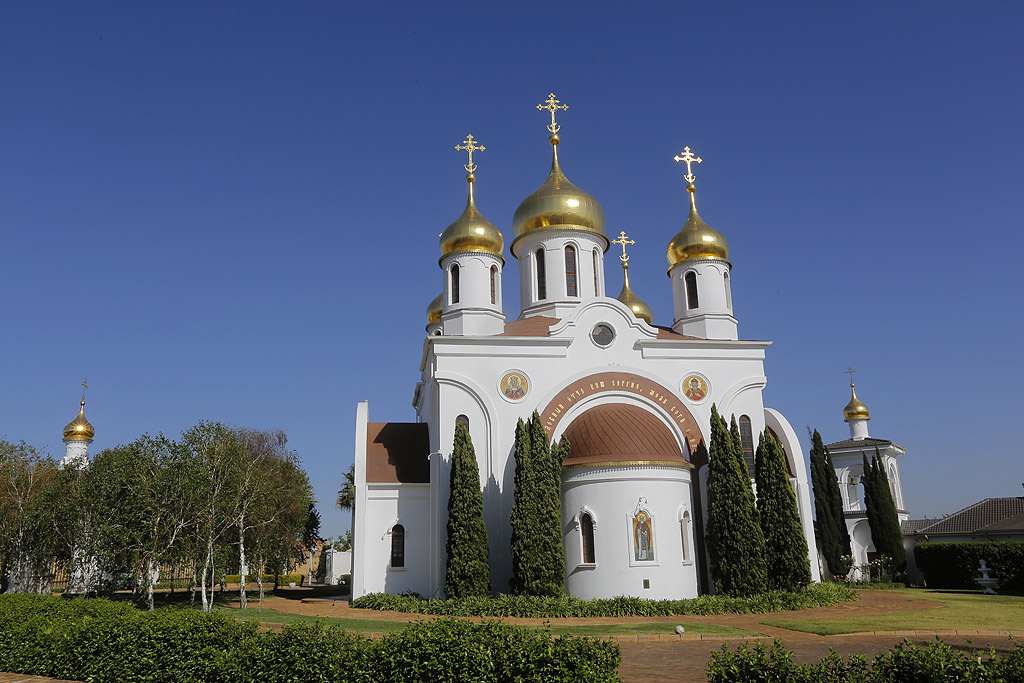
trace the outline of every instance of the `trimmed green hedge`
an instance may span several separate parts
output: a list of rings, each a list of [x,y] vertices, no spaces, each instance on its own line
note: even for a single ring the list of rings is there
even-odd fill
[[[591,638],[559,637],[497,622],[472,623],[464,620],[445,619],[412,624],[406,629],[375,640],[316,623],[288,625],[281,634],[259,632],[256,621],[239,622],[223,616],[186,609],[167,608],[142,613],[127,603],[42,596],[0,596],[0,670],[101,683],[148,681],[155,683],[209,683],[225,681],[236,683],[387,683],[403,681],[563,682],[576,681],[615,682],[621,657],[616,644]]]
[[[976,589],[980,586],[974,580],[982,575],[978,569],[983,558],[992,570],[991,576],[1000,580],[996,590],[1024,591],[1024,542],[1008,541],[1004,542],[961,543],[918,543],[914,550],[918,569],[923,572],[926,584],[931,588],[957,588]]]
[[[961,681],[973,683],[1004,683],[1024,681],[1024,644],[1017,643],[1011,654],[1001,657],[991,652],[968,652],[952,649],[937,638],[935,643],[920,647],[905,641],[887,652],[878,653],[870,662],[862,655],[855,655],[847,661],[833,651],[822,662],[797,665],[792,660],[792,654],[777,639],[769,649],[761,642],[752,648],[744,643],[731,652],[726,644],[713,653],[707,669],[709,683],[766,683],[770,682],[803,683],[936,683],[940,681]]]
[[[773,591],[745,598],[711,595],[685,600],[649,600],[631,597],[585,600],[569,596],[549,597],[500,595],[496,597],[449,599],[426,599],[414,594],[391,595],[378,593],[363,596],[352,601],[352,607],[379,610],[449,616],[515,617],[539,618],[649,616],[738,614],[776,612],[826,606],[857,599],[857,595],[845,585],[836,583],[813,584],[794,592]]]

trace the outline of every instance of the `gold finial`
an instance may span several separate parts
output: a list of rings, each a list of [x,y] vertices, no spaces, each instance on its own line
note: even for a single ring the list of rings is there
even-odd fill
[[[560,100],[556,99],[554,93],[550,93],[548,98],[544,103],[536,105],[538,110],[548,110],[551,115],[551,124],[546,127],[554,137],[561,128],[556,122],[555,115],[558,110],[568,110],[568,105],[560,104]]]
[[[843,374],[848,374],[850,377],[850,382],[851,388],[854,387],[853,374],[858,371],[852,370],[852,366],[848,366],[848,370],[843,372],[845,373]]]
[[[624,269],[628,268],[629,257],[626,252],[626,244],[634,245],[636,241],[628,239],[626,234],[624,231],[620,231],[619,238],[611,241],[613,243],[622,245],[622,253],[619,257]]]
[[[473,163],[473,155],[474,151],[484,151],[486,147],[478,144],[474,139],[472,134],[468,134],[466,140],[460,145],[455,145],[455,151],[468,151],[468,164],[464,165],[465,169],[471,177],[478,166]]]
[[[687,166],[687,174],[683,177],[691,186],[695,180],[695,176],[692,172],[692,163],[702,163],[702,159],[693,155],[690,148],[687,145],[682,152],[674,157],[675,162],[684,162]]]

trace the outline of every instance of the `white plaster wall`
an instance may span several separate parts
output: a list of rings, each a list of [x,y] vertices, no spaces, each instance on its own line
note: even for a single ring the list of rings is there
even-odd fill
[[[690,561],[684,562],[680,521],[683,510],[689,510],[691,521],[693,513],[689,468],[614,466],[577,468],[563,471],[563,499],[562,516],[566,555],[566,591],[572,595],[583,598],[608,598],[622,595],[654,599],[678,599],[696,597],[698,593],[692,521],[688,539]],[[631,520],[638,505],[651,515],[655,562],[634,561]],[[595,564],[582,564],[582,548],[578,520],[583,511],[590,512],[594,521]],[[645,578],[650,586],[644,589]]]
[[[730,270],[729,265],[723,261],[693,259],[677,264],[669,272],[672,284],[674,311],[673,329],[684,334],[710,339],[738,339],[737,321],[733,314],[730,287],[726,277]],[[685,278],[687,272],[695,272],[699,305],[692,309],[688,308]]]
[[[519,256],[520,284],[520,298],[523,316],[542,315],[562,316],[584,301],[604,296],[603,258],[608,241],[604,236],[580,230],[558,230],[553,229],[529,233],[516,243],[516,252]],[[576,249],[577,271],[577,296],[567,295],[564,249],[567,245],[571,245]],[[545,252],[546,299],[538,299],[536,253],[541,247]],[[598,251],[598,267],[595,272],[593,252]]]
[[[366,510],[364,530],[366,542],[362,562],[364,573],[361,584],[361,594],[380,592],[395,593],[414,591],[428,597],[431,593],[429,557],[431,536],[429,503],[430,499],[430,484],[372,484],[367,485]],[[403,524],[405,531],[405,568],[391,567],[391,531],[395,524]]]

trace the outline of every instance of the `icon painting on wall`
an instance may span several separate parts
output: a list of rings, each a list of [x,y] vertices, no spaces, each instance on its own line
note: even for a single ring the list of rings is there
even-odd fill
[[[518,372],[510,372],[505,374],[500,383],[500,390],[503,396],[511,400],[518,400],[523,398],[526,394],[529,388],[528,381],[524,375]]]
[[[653,529],[652,520],[646,512],[641,510],[634,515],[632,522],[634,557],[634,561],[654,561],[653,535],[652,531]]]
[[[683,384],[685,396],[692,401],[698,402],[707,397],[708,390],[707,383],[702,377],[695,375],[691,375],[685,378]]]

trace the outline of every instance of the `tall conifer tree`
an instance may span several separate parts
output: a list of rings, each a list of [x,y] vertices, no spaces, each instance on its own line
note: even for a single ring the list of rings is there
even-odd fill
[[[838,484],[837,474],[832,463],[830,454],[824,445],[819,432],[815,430],[812,436],[812,448],[810,452],[812,487],[814,493],[816,517],[823,555],[830,572],[834,574],[842,573],[847,564],[840,558],[851,555],[850,541],[843,512],[843,506]]]
[[[808,584],[811,579],[807,542],[803,534],[795,495],[791,486],[785,462],[785,452],[778,440],[767,432],[762,432],[755,456],[755,477],[757,493],[757,508],[764,537],[768,584],[768,589],[792,591]]]
[[[897,510],[891,492],[889,480],[880,455],[876,446],[875,453],[870,463],[863,455],[865,499],[867,507],[867,515],[873,543],[877,552],[889,559],[891,572],[900,576],[906,571],[906,558]]]
[[[530,430],[523,420],[519,419],[516,426],[514,452],[516,464],[514,479],[514,495],[510,521],[512,531],[511,542],[512,577],[510,581],[510,588],[513,594],[527,594],[527,586],[535,572],[534,568],[535,558],[531,551],[536,526],[535,515],[535,506],[532,497],[533,486],[532,481],[533,468],[531,459],[532,449]]]
[[[456,423],[450,475],[450,490],[448,508],[447,541],[447,557],[445,591],[449,598],[490,595],[490,583],[487,532],[483,517],[483,498],[475,452],[468,431],[463,423]]]
[[[738,428],[733,419],[735,433],[731,432],[713,404],[711,422],[711,442],[709,454],[707,542],[712,575],[717,593],[741,596],[753,594],[765,590],[766,576],[764,538],[759,524],[749,479],[744,462]]]

